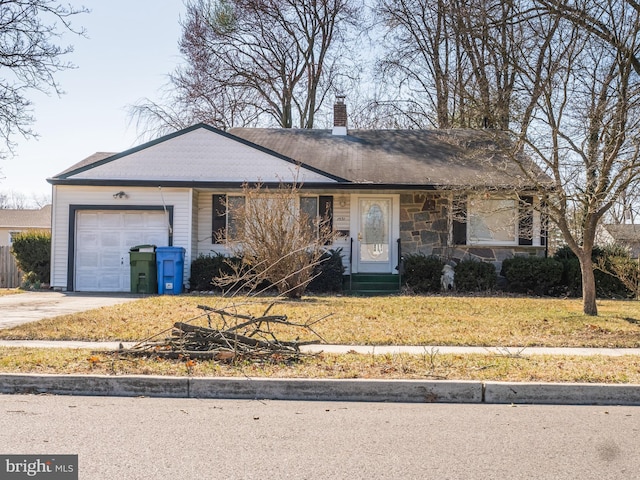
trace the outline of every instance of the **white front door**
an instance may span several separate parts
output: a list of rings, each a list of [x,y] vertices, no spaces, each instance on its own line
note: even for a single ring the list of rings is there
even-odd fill
[[[396,239],[399,226],[395,225],[397,216],[395,196],[375,195],[377,196],[358,196],[356,203],[356,230],[357,234],[356,241],[354,246],[356,250],[357,272],[362,273],[393,273],[397,264]]]
[[[77,213],[76,224],[75,263],[75,275],[74,290],[93,292],[130,292],[130,273],[129,248],[140,245],[168,246],[168,224],[165,212],[161,211],[82,211]]]

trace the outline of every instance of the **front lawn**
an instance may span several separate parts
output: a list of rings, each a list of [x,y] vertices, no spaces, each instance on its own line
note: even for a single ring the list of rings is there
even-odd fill
[[[270,314],[287,315],[289,320],[301,323],[330,315],[313,327],[327,343],[381,345],[435,345],[593,347],[640,347],[640,302],[604,300],[598,302],[599,317],[583,316],[581,300],[575,299],[433,296],[345,297],[318,297],[306,297],[301,301],[281,301],[271,309]],[[155,296],[124,304],[40,321],[0,331],[0,339],[42,339],[112,341],[139,341],[170,330],[174,322],[186,321],[201,315],[193,324],[207,326],[207,319],[196,306],[203,305],[257,315],[262,313],[273,299],[265,298],[255,299],[184,295],[180,296]],[[300,332],[277,332],[281,340],[294,339]],[[312,340],[311,336],[305,335],[299,340]],[[217,322],[217,315],[212,315],[212,320]]]

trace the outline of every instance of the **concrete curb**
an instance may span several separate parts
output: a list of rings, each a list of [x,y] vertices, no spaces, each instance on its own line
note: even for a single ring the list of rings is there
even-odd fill
[[[34,374],[1,374],[0,379],[0,394],[46,394],[92,396],[135,396],[168,397],[180,398],[185,397],[188,390],[189,379],[185,377],[139,376],[78,375]]]
[[[368,402],[435,403],[480,403],[482,399],[482,384],[478,382],[441,382],[414,380],[349,380],[327,379],[255,379],[222,378],[216,379],[192,378],[190,396],[197,398],[257,398],[279,400],[363,401]]]
[[[1,374],[0,379],[0,394],[50,394],[96,396],[141,396],[182,398],[302,400],[389,402],[414,403],[481,403],[483,388],[481,382],[442,382],[411,380],[368,380],[233,378],[175,377],[151,376],[59,375],[17,374]]]
[[[253,399],[343,401],[417,403],[455,403],[600,405],[640,405],[640,385],[576,384],[491,382],[461,381],[314,379],[227,378],[144,376],[0,374],[0,394],[48,394],[94,396],[136,396],[213,399]]]
[[[543,404],[588,405],[640,405],[640,385],[612,384],[585,384],[529,383],[485,382],[485,389],[484,398],[486,403]]]

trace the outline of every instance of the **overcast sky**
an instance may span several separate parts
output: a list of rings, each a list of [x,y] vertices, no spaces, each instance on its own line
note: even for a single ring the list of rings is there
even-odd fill
[[[14,156],[0,161],[0,192],[16,191],[27,196],[50,194],[51,186],[45,180],[97,151],[119,152],[139,144],[134,125],[129,126],[128,106],[145,97],[157,99],[159,90],[167,81],[167,76],[180,62],[178,43],[180,32],[179,20],[184,11],[182,0],[87,0],[83,2],[73,0],[72,5],[84,5],[91,9],[90,13],[77,16],[73,24],[85,27],[88,37],[66,37],[75,50],[67,58],[78,67],[56,75],[61,87],[66,93],[60,97],[32,92],[28,96],[34,102],[35,129],[40,138],[25,140],[16,138],[18,145]]]

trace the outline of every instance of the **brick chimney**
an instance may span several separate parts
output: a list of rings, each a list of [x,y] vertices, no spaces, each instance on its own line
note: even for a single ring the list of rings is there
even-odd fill
[[[334,124],[332,132],[333,135],[340,135],[342,136],[347,135],[347,110],[346,105],[344,101],[346,96],[342,95],[338,95],[335,102],[334,107]]]

